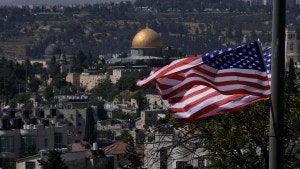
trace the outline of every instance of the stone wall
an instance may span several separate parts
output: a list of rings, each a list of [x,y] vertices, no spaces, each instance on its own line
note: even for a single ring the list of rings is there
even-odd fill
[[[87,89],[85,90],[90,90],[96,86],[99,83],[104,80],[108,78],[108,75],[104,74],[105,75],[98,75],[82,74],[72,73],[68,73],[68,75],[66,77],[66,81],[71,83],[77,87],[84,87]]]

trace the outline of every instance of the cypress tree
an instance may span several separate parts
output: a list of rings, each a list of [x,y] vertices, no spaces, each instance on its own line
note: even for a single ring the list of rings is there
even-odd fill
[[[294,62],[292,58],[291,57],[289,67],[289,71],[287,77],[287,92],[290,93],[294,93],[294,95],[297,91],[295,84],[296,76],[294,65]]]
[[[48,159],[46,160],[43,159],[39,160],[38,161],[41,166],[46,169],[68,169],[68,168],[64,162],[64,159],[63,161],[60,155],[62,154],[59,152],[54,150],[50,150],[48,155]]]

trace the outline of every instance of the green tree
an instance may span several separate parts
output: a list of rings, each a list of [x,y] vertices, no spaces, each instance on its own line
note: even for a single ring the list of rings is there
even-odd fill
[[[6,103],[6,105],[9,101],[11,99],[17,95],[19,93],[21,84],[25,84],[26,82],[26,71],[24,65],[17,64],[12,61],[13,60],[8,60],[4,58],[2,58],[0,62],[0,91],[1,95],[0,99]]]
[[[12,108],[16,108],[17,106],[17,100],[14,98],[12,99],[8,102],[8,105]]]
[[[89,142],[91,144],[95,141],[96,137],[95,132],[96,134],[95,130],[96,118],[95,120],[93,113],[94,115],[94,111],[92,107],[88,107],[87,109],[86,118],[86,123],[85,140]]]
[[[142,166],[140,165],[142,164],[139,156],[135,149],[135,147],[133,141],[133,140],[129,142],[126,148],[125,158],[129,160],[130,162],[130,166],[129,164],[128,168],[133,169],[137,169]]]
[[[269,136],[269,122],[270,100],[266,100],[248,106],[236,112],[226,113],[197,121],[197,122],[186,124],[185,125],[181,124],[173,123],[174,128],[188,129],[188,134],[184,134],[179,140],[180,144],[184,144],[196,138],[198,143],[195,148],[203,148],[207,151],[206,158],[210,160],[214,168],[250,168],[248,169],[257,168],[269,168],[269,154],[268,150]],[[300,167],[300,163],[293,152],[295,147],[299,141],[300,136],[300,132],[298,124],[300,123],[300,97],[295,94],[291,94],[287,92],[285,95],[286,101],[282,103],[285,108],[284,125],[284,168],[291,169]]]
[[[53,87],[51,86],[46,86],[46,88],[44,89],[43,96],[47,99],[45,100],[51,101],[52,100],[54,96]]]
[[[105,109],[104,108],[104,101],[99,101],[95,104],[97,107],[97,118],[100,120],[106,120],[107,118],[107,113]]]
[[[134,169],[138,169],[141,165],[142,164],[138,153],[136,152],[133,137],[127,132],[129,131],[124,131],[121,135],[121,140],[127,143],[127,145],[125,153],[125,158],[130,161],[129,167],[128,165],[127,168]]]
[[[27,145],[26,149],[25,147],[22,147],[21,152],[21,156],[24,157],[31,156],[37,154],[36,147],[36,145],[34,144],[30,144],[32,145]],[[26,144],[24,143],[23,143],[21,144]]]
[[[18,93],[20,94],[16,95],[15,99],[16,99],[18,103],[23,103],[24,104],[28,102],[30,98],[30,94],[28,93]]]
[[[136,80],[137,80],[136,77],[130,76],[122,76],[118,81],[116,84],[116,86],[120,92],[121,91],[128,90],[133,91],[137,89]]]
[[[287,92],[294,93],[298,92],[297,91],[297,89],[295,85],[296,77],[295,69],[294,66],[294,62],[292,58],[290,60],[289,67],[289,71],[287,75]]]
[[[51,59],[49,66],[49,69],[48,70],[51,78],[53,78],[57,76],[58,75],[60,75],[60,65],[56,60],[55,56],[54,55]]]
[[[89,68],[89,66],[93,65],[94,59],[91,52],[89,50],[89,52],[85,59],[83,63],[84,68]]]
[[[91,54],[88,56],[85,55],[83,51],[80,50],[78,53],[73,59],[71,66],[72,71],[78,73],[84,72],[83,71],[83,69],[88,67],[86,66],[88,65],[92,62],[92,58]]]
[[[57,151],[53,150],[50,150],[48,155],[48,159],[46,160],[43,159],[39,160],[38,161],[41,166],[46,169],[68,169],[68,168],[64,162],[61,157],[61,153]]]
[[[208,152],[207,156],[210,161],[212,161],[214,167],[219,168],[268,168],[268,152],[267,148],[268,144],[268,123],[270,107],[268,101],[264,101],[247,107],[237,112],[216,116],[207,121],[205,127],[205,132],[204,147]]]
[[[58,90],[69,85],[67,81],[66,81],[64,76],[60,75],[55,76],[52,80],[51,85],[53,85],[55,88],[56,89]]]
[[[42,84],[41,80],[37,79],[38,78],[34,78],[31,80],[30,81],[28,85],[29,87],[29,91],[33,93],[37,93],[40,85]]]
[[[134,99],[138,100],[137,101],[138,109],[139,113],[140,111],[145,109],[146,107],[147,101],[145,97],[141,91],[139,91],[134,95]]]
[[[97,97],[99,96],[106,100],[111,101],[114,99],[118,92],[114,86],[114,84],[108,79],[105,80],[97,85],[97,86],[93,88],[91,92]]]
[[[32,109],[34,107],[32,102],[29,100],[28,99],[22,107],[24,109]]]

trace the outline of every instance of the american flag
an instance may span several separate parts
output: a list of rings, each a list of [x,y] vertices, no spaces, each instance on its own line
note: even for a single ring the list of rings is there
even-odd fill
[[[236,48],[217,51],[193,58],[193,62],[197,62],[196,65],[188,63],[184,64],[180,60],[174,63],[180,66],[178,69],[173,63],[154,72],[147,78],[138,82],[138,85],[143,86],[155,80],[159,94],[170,102],[170,110],[177,119],[181,121],[193,121],[205,117],[211,116],[225,112],[237,110],[245,106],[263,99],[270,97],[270,83],[269,68],[267,66],[267,61],[270,61],[270,53],[262,56],[259,45],[256,41],[247,45],[243,45]],[[177,68],[179,71],[173,71]]]
[[[265,49],[263,53],[264,64],[265,64],[267,74],[270,79],[271,75],[271,58],[272,54],[271,47],[269,47]]]

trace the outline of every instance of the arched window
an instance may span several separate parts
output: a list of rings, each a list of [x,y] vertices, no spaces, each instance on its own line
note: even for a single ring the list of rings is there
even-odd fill
[[[289,50],[293,51],[294,49],[294,44],[292,42],[289,47]]]

